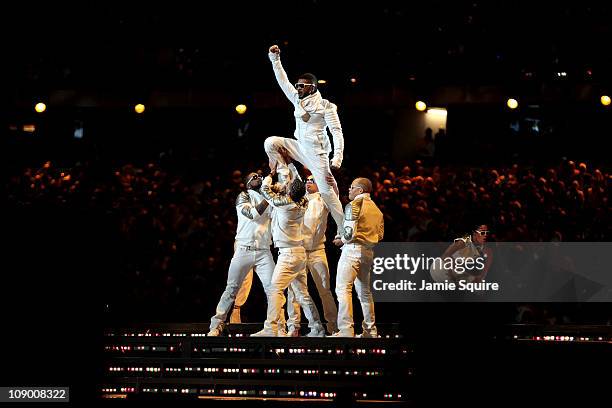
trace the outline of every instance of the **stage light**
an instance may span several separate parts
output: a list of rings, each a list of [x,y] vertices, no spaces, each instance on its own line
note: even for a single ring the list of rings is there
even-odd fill
[[[325,84],[328,82],[325,80],[321,79],[317,81],[319,85],[320,84]]]
[[[518,101],[515,99],[511,98],[507,100],[507,106],[511,109],[516,109],[518,106]]]
[[[358,81],[357,80],[355,77],[351,77],[353,78],[350,78],[350,82],[354,84]]]
[[[135,105],[134,109],[137,114],[142,114],[145,110],[145,105],[143,104],[139,104]]]
[[[602,105],[607,106],[609,106],[611,104],[611,100],[610,96],[606,95],[602,95],[600,99]]]
[[[242,104],[240,104],[235,107],[236,112],[241,115],[245,113],[247,110],[247,109],[246,105]]]
[[[427,106],[425,102],[421,101],[417,101],[415,105],[415,106],[417,110],[422,112],[426,110],[427,108]]]
[[[46,104],[41,102],[40,102],[36,104],[34,108],[37,113],[43,113],[46,109]]]

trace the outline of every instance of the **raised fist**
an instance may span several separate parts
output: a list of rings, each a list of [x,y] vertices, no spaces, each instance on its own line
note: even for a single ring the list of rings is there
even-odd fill
[[[280,54],[280,48],[276,45],[274,45],[270,47],[269,50],[270,53]]]

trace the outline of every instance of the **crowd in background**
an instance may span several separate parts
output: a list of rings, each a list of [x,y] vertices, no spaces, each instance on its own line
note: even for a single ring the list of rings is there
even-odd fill
[[[215,297],[225,285],[225,272],[231,258],[237,219],[234,205],[237,194],[244,188],[244,175],[252,170],[267,171],[265,163],[250,163],[234,171],[219,173],[213,168],[201,175],[158,162],[104,166],[89,162],[62,168],[51,162],[45,162],[39,167],[28,167],[8,178],[5,188],[9,202],[18,207],[50,206],[72,210],[86,209],[109,219],[123,250],[117,261],[118,270],[110,272],[128,288],[116,297],[119,304],[155,304],[178,310],[200,310],[210,312]],[[467,232],[475,218],[491,227],[493,241],[609,241],[612,236],[609,197],[612,175],[588,164],[565,161],[554,167],[523,167],[517,164],[494,168],[438,166],[415,160],[403,163],[375,163],[359,169],[344,169],[337,174],[343,204],[347,202],[348,187],[355,176],[367,176],[374,182],[373,198],[385,215],[385,241],[448,241]]]

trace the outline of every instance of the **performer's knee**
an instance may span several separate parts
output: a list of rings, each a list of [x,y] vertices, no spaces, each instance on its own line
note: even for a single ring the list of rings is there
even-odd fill
[[[279,146],[280,138],[276,136],[272,136],[265,139],[264,144],[264,148],[267,153],[273,152],[273,151],[277,150],[278,146]]]

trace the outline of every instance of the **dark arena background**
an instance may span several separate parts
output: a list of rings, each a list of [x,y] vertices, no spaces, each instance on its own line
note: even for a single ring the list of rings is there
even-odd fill
[[[247,336],[260,329],[266,314],[266,297],[257,278],[238,324],[230,324],[222,337],[205,337],[226,281],[237,224],[235,201],[249,171],[269,172],[263,141],[269,136],[293,136],[293,109],[278,87],[266,53],[276,43],[291,81],[305,71],[317,75],[322,96],[337,104],[345,141],[343,166],[335,173],[343,206],[348,203],[348,189],[354,177],[367,176],[375,183],[372,198],[384,214],[386,242],[448,242],[470,230],[475,220],[490,227],[493,242],[609,242],[612,237],[610,204],[612,112],[612,6],[606,2],[458,1],[344,3],[306,0],[192,5],[178,3],[23,5],[3,11],[0,117],[3,212],[2,387],[68,387],[71,404],[147,402],[256,405],[383,406],[435,407],[447,403],[484,406],[558,404],[609,406],[612,359],[612,305],[607,302],[430,302],[376,303],[379,339],[297,338],[257,338]],[[333,291],[340,250],[334,245],[331,219],[326,242]],[[321,312],[320,298],[310,277],[309,290]],[[354,295],[356,328],[363,317]]]

